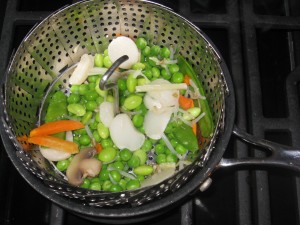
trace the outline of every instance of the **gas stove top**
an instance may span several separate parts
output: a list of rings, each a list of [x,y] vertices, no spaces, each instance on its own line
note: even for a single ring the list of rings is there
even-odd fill
[[[205,32],[221,52],[232,76],[236,97],[236,124],[241,128],[260,137],[283,144],[300,147],[300,0],[226,0],[222,1],[204,0],[176,0],[170,1],[162,0],[157,2],[164,4],[185,17]],[[299,176],[292,172],[279,169],[252,168],[240,170],[220,170],[215,172],[212,177],[212,183],[208,190],[196,193],[186,202],[168,213],[142,223],[152,225],[160,224],[187,225],[194,224],[203,225],[228,224],[232,225],[253,224],[275,225],[280,224],[300,224],[300,181]],[[10,225],[15,224],[43,224],[56,225],[99,224],[66,211],[40,195],[28,185],[11,164],[3,147],[0,147],[0,224]],[[58,1],[48,0],[1,0],[0,5],[0,29],[1,33],[0,50],[0,73],[2,78],[8,63],[10,56],[33,26],[54,11],[67,4],[71,4],[77,1],[65,0]],[[224,156],[225,158],[258,157],[264,157],[265,153],[255,148],[251,148],[233,137]]]

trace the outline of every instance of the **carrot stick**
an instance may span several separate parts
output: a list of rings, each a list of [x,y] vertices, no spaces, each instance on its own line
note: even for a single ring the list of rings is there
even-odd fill
[[[195,123],[193,124],[192,125],[192,129],[194,134],[197,135],[197,124]]]
[[[187,74],[186,76],[185,74],[183,82],[188,85],[190,85],[190,78]]]
[[[97,143],[95,144],[95,148],[98,154],[99,153],[101,152],[103,148],[101,144]]]
[[[68,120],[60,120],[58,121],[57,121],[46,123],[42,125],[37,128],[33,129],[30,133],[30,137],[41,136],[49,135],[67,131],[75,130],[79,129],[84,128],[84,124],[78,121]]]
[[[194,103],[193,104],[193,99],[187,98],[182,95],[180,95],[179,98],[179,104],[182,109],[186,110],[193,107]]]
[[[28,142],[34,144],[51,148],[58,150],[59,150],[73,154],[78,152],[78,146],[76,143],[64,140],[56,137],[50,136],[36,136],[32,137],[29,137]]]
[[[23,148],[25,152],[29,152],[27,151],[31,150],[32,145],[29,143],[28,142],[28,137],[25,135],[17,137],[17,139]]]

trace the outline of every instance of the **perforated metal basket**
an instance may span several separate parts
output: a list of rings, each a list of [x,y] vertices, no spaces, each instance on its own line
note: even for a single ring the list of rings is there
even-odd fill
[[[146,1],[122,1],[95,0],[82,2],[64,8],[51,15],[34,28],[25,38],[16,52],[7,71],[3,97],[4,113],[2,120],[6,131],[15,146],[16,153],[26,168],[41,179],[42,183],[57,194],[80,201],[84,204],[102,207],[128,203],[137,206],[175,191],[188,182],[190,178],[204,166],[210,154],[214,149],[214,144],[223,125],[225,105],[226,84],[220,64],[220,58],[205,35],[196,27],[188,21],[171,10],[161,5]],[[91,54],[102,53],[107,47],[110,41],[119,34],[135,39],[141,36],[146,37],[151,43],[166,46],[170,46],[189,61],[199,76],[204,88],[212,113],[215,126],[215,131],[212,137],[206,140],[199,156],[193,163],[170,178],[157,185],[133,191],[125,191],[118,193],[109,193],[84,189],[70,186],[48,161],[37,151],[24,152],[22,146],[22,137],[29,134],[29,131],[37,125],[41,103],[51,83],[67,68],[78,62],[82,54],[87,53]],[[67,88],[67,74],[55,88]]]

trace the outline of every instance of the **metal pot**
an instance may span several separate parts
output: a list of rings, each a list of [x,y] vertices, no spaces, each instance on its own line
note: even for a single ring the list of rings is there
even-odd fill
[[[193,24],[171,10],[161,5],[146,1],[94,1],[82,2],[69,6],[54,13],[33,29],[24,39],[11,61],[3,85],[4,91],[2,110],[1,136],[6,150],[15,167],[24,178],[34,189],[53,202],[68,210],[88,219],[110,223],[130,223],[145,220],[166,212],[182,202],[201,187],[203,190],[209,182],[209,178],[216,168],[247,165],[272,166],[278,166],[299,171],[300,165],[297,161],[299,150],[294,150],[290,148],[256,138],[243,132],[234,126],[235,105],[234,90],[230,75],[224,61],[216,48],[206,35]],[[192,63],[195,70],[200,73],[199,78],[203,84],[212,109],[215,126],[215,133],[204,144],[204,149],[195,162],[174,176],[155,186],[131,192],[124,192],[117,194],[105,194],[73,187],[65,183],[44,158],[37,153],[33,154],[25,154],[17,138],[25,134],[36,125],[37,121],[36,115],[39,110],[39,104],[47,88],[64,69],[77,62],[83,53],[90,53],[103,52],[112,38],[120,33],[135,38],[143,34],[154,43],[172,46]],[[226,159],[222,158],[232,134],[251,144],[270,150],[272,155],[265,159]],[[62,86],[67,82],[63,81]]]

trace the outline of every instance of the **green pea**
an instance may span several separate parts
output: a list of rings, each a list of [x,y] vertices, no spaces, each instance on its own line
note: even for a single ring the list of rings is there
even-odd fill
[[[102,189],[105,191],[109,191],[111,187],[113,184],[112,185],[111,181],[108,180],[104,181],[104,182],[102,186]]]
[[[101,186],[100,182],[94,182],[92,183],[91,183],[89,188],[93,190],[101,190]]]
[[[137,180],[139,180],[141,182],[145,180],[145,176],[141,175],[137,175]]]
[[[115,162],[113,164],[114,168],[115,168],[119,170],[123,170],[124,168],[124,163],[120,161]]]
[[[126,91],[127,89],[126,80],[124,79],[120,79],[116,82],[118,83],[118,87],[120,91]]]
[[[82,188],[89,188],[91,183],[89,179],[85,178],[83,181],[83,183],[79,186]]]
[[[123,161],[127,161],[131,159],[129,158],[131,158],[133,153],[128,149],[124,149],[120,151],[120,156]]]
[[[105,49],[103,54],[104,56],[108,56],[108,49]]]
[[[165,69],[162,69],[161,71],[161,75],[164,79],[169,80],[172,76],[170,72]]]
[[[171,139],[170,141],[172,146],[175,148],[178,144],[178,141],[174,139]]]
[[[95,90],[89,90],[87,91],[86,91],[84,95],[84,99],[86,99],[88,101],[92,101],[96,100],[99,95],[98,94]]]
[[[160,55],[164,58],[169,58],[171,53],[172,52],[168,49],[170,48],[164,47],[163,47],[160,52]]]
[[[137,81],[137,85],[141,86],[147,84],[148,82],[148,80],[144,78],[138,78]]]
[[[152,145],[153,145],[151,141],[152,140],[146,139],[143,144],[141,148],[143,151],[147,152],[151,150],[152,149]]]
[[[140,164],[140,165],[144,165],[146,163],[147,159],[147,153],[144,151],[140,149],[138,150],[136,150],[133,154],[133,156],[137,156],[139,158]]]
[[[146,57],[150,55],[151,49],[149,46],[146,46],[142,51],[142,55],[144,55]]]
[[[72,93],[71,93],[69,97],[68,96],[67,101],[69,104],[78,103],[80,100],[80,96],[78,94]]]
[[[109,132],[109,128],[104,125],[103,123],[99,123],[97,127],[97,130],[99,135],[102,139],[106,139],[108,138],[110,134]]]
[[[143,49],[147,46],[147,42],[145,38],[141,37],[140,37],[136,39],[136,43],[135,41],[137,48],[142,50]]]
[[[158,156],[158,154],[163,154],[165,151],[165,146],[161,144],[157,144],[155,147],[155,152]]]
[[[98,75],[90,75],[92,76],[88,76],[88,81],[91,83],[96,83],[96,82],[99,77]],[[90,85],[92,86],[92,90],[93,89],[95,84]]]
[[[174,83],[182,83],[184,79],[184,75],[180,72],[175,72],[172,76],[171,80],[173,84]]]
[[[93,114],[92,112],[88,112],[82,117],[81,122],[86,125],[90,120],[92,118]]]
[[[70,89],[71,93],[78,93],[79,87],[79,85],[72,85]]]
[[[99,53],[95,54],[94,61],[94,65],[97,67],[103,67],[103,64],[104,58],[102,54],[97,54]]]
[[[104,98],[102,96],[98,96],[96,100],[97,105],[99,105],[104,102]]]
[[[123,105],[126,109],[131,110],[132,110],[136,108],[141,105],[141,104],[143,100],[141,96],[137,95],[132,95],[128,97],[127,97],[124,102],[124,105]]]
[[[109,138],[105,139],[104,138],[101,142],[101,144],[103,148],[112,147],[114,145],[111,139]]]
[[[103,166],[99,174],[99,176],[100,181],[105,181],[109,179],[109,171],[107,169],[103,169]]]
[[[139,166],[140,164],[140,160],[138,156],[132,156],[129,160],[127,164],[128,164],[129,167],[134,168]]]
[[[116,156],[117,154],[117,150],[115,148],[111,147],[109,147],[102,149],[102,150],[98,155],[98,159],[103,162],[109,162],[113,160]]]
[[[81,84],[80,86],[79,84],[78,92],[80,95],[84,95],[88,92],[89,88],[88,84]]]
[[[178,160],[177,156],[176,155],[171,153],[172,154],[168,154],[166,157],[166,161],[171,163],[175,163],[174,162],[176,163]]]
[[[139,180],[129,180],[126,185],[126,189],[128,190],[132,190],[140,188],[141,185],[140,184]]]
[[[175,149],[177,153],[182,154],[184,154],[189,150],[186,148],[180,144],[178,144]]]
[[[133,77],[133,74],[129,74],[126,82],[128,91],[131,93],[134,93],[135,92],[135,88],[137,84],[137,79]]]
[[[142,103],[141,105],[136,108],[136,110],[141,112],[142,115],[145,115],[146,114],[148,110],[144,104]]]
[[[83,116],[86,112],[86,110],[84,106],[80,104],[76,103],[72,104],[70,104],[67,106],[67,110],[71,113],[75,114],[77,116]]]
[[[59,171],[66,171],[66,170],[70,164],[70,161],[66,159],[67,160],[62,160],[57,162],[56,166]]]
[[[159,71],[158,67],[152,67],[152,75],[154,78],[158,78],[160,75],[160,69]]]
[[[82,135],[79,137],[79,141],[80,145],[86,146],[90,144],[91,143],[91,139],[90,138],[87,134],[83,134],[85,135]]]
[[[142,175],[145,176],[150,175],[153,171],[153,167],[148,165],[144,165],[134,168],[133,172],[138,175]]]
[[[87,101],[85,105],[86,109],[86,110],[90,111],[94,111],[97,107],[99,105],[95,102],[97,101],[88,101],[88,103]]]
[[[166,161],[166,155],[164,154],[159,154],[156,158],[157,165],[158,164],[166,163],[167,159]]]
[[[126,190],[127,182],[125,179],[121,179],[118,184],[122,187],[123,190]]]
[[[153,45],[150,49],[150,55],[152,56],[156,56],[160,54],[161,48],[157,45]]]
[[[171,64],[168,66],[170,73],[174,74],[175,72],[179,72],[179,66],[176,64]]]
[[[153,78],[152,77],[152,69],[150,68],[151,69],[147,69],[143,70],[143,74],[149,79]]]
[[[143,124],[144,120],[144,116],[140,114],[137,114],[133,116],[132,120],[135,127],[141,127]]]
[[[120,172],[116,170],[112,170],[111,172],[110,170],[110,176],[115,182],[119,182],[121,180],[121,176]]]
[[[112,184],[109,190],[109,191],[114,192],[121,192],[123,190],[121,186],[118,184]]]
[[[106,56],[104,56],[103,63],[104,67],[108,68],[112,66],[112,61],[110,59],[108,55]]]

